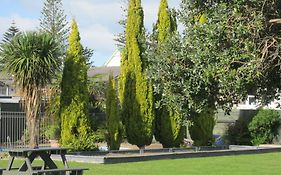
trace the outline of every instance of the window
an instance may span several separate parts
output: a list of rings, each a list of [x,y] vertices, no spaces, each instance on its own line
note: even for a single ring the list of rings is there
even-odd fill
[[[0,96],[7,96],[8,95],[7,92],[7,88],[9,87],[5,86],[0,86]]]

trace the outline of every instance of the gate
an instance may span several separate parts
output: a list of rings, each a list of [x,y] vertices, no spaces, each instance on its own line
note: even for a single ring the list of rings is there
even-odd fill
[[[2,148],[3,149],[17,148],[26,147],[28,146],[28,134],[26,126],[26,117],[24,112],[11,112],[1,111],[0,114],[0,152]],[[40,146],[48,146],[48,142],[46,138],[45,139],[44,131],[47,126],[48,126],[48,122],[43,116],[41,119],[40,125],[39,142]]]

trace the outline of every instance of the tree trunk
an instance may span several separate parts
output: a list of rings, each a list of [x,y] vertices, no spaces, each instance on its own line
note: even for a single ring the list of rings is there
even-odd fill
[[[141,146],[140,148],[139,146],[140,154],[144,154],[145,146]]]
[[[39,144],[39,128],[40,118],[38,114],[36,115],[37,114],[33,115],[31,114],[26,118],[28,119],[27,123],[27,127],[29,132],[29,148],[38,148]]]

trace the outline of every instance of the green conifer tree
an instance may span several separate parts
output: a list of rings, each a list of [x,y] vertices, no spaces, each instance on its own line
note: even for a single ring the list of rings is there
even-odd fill
[[[109,77],[109,81],[107,89],[106,100],[106,110],[107,130],[107,144],[111,151],[112,150],[119,150],[122,139],[122,124],[118,102],[117,92],[115,86],[116,83],[114,78],[113,77],[112,72]]]
[[[12,21],[11,25],[7,31],[3,34],[3,38],[1,43],[0,44],[0,50],[3,50],[4,44],[8,43],[9,42],[13,39],[13,37],[17,35],[20,31],[17,27],[14,21]],[[0,70],[3,70],[4,68],[5,63],[7,62],[7,58],[3,57],[0,57]]]
[[[62,7],[63,7],[62,0],[47,0],[44,2],[44,6],[41,13],[43,15],[40,19],[40,24],[41,30],[51,34],[60,45],[62,50],[62,54],[65,53],[67,45],[67,39],[69,31],[68,23],[66,20],[66,16]]]
[[[170,9],[169,9],[167,0],[161,0],[160,3],[158,14],[158,20],[156,26],[156,31],[157,39],[158,43],[164,43],[170,36],[176,32],[177,28],[177,24],[175,16],[175,14],[172,14]]]
[[[160,142],[164,148],[173,147],[179,147],[181,142],[182,142],[184,137],[183,116],[178,112],[173,109],[168,107],[167,105],[163,105],[156,109],[155,122],[155,128],[154,133],[156,140]],[[172,14],[168,6],[167,0],[161,0],[158,15],[158,20],[156,24],[156,28],[154,30],[154,34],[156,37],[158,45],[164,44],[177,30],[176,19]],[[162,90],[155,94],[154,99],[158,101],[162,99]],[[161,53],[161,47],[158,47],[157,51]]]
[[[20,30],[18,28],[15,23],[15,22],[14,20],[11,24],[11,25],[8,30],[4,33],[2,42],[5,43],[11,41],[11,40],[15,35],[19,33]]]
[[[87,72],[88,66],[87,66],[85,57],[83,55],[83,48],[80,42],[80,38],[77,24],[74,19],[71,28],[71,32],[69,38],[69,47],[67,51],[67,55],[65,59],[64,66],[62,81],[61,86],[60,114],[61,118],[61,142],[63,146],[70,147],[76,149],[76,150],[87,149],[87,145],[85,143],[91,133],[90,121],[88,115],[88,106],[89,98],[87,84]]]
[[[62,68],[63,61],[66,53],[67,47],[67,43],[68,43],[67,39],[69,32],[69,26],[64,13],[63,7],[62,0],[45,0],[44,3],[43,8],[41,12],[40,23],[40,30],[48,33],[56,40],[59,45],[60,51],[60,56],[56,58],[59,60],[61,68]],[[49,96],[48,102],[46,108],[45,115],[51,120],[51,124],[58,125],[60,126],[61,121],[60,120],[60,96],[61,92],[60,89],[60,85],[62,77],[62,69],[61,70],[53,80],[49,91],[48,98]]]
[[[126,135],[129,143],[136,145],[140,148],[144,148],[146,145],[150,145],[153,137],[153,121],[154,123],[153,96],[152,87],[146,76],[145,71],[147,67],[147,59],[145,58],[143,53],[145,48],[145,32],[143,24],[143,10],[141,6],[141,0],[130,0],[129,2],[126,29],[126,46],[122,54],[121,73],[119,79],[119,90],[122,109],[122,114],[123,122],[125,126]]]

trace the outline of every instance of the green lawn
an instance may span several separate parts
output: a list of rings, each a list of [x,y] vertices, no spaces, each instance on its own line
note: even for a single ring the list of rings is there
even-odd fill
[[[248,155],[234,156],[214,157],[202,158],[180,159],[172,160],[150,161],[141,162],[133,163],[113,164],[109,165],[101,165],[85,163],[79,163],[71,162],[70,165],[72,167],[86,167],[90,169],[89,171],[85,171],[84,175],[280,175],[281,171],[281,153],[272,153],[268,154]],[[5,167],[7,160],[0,160],[0,167]]]

